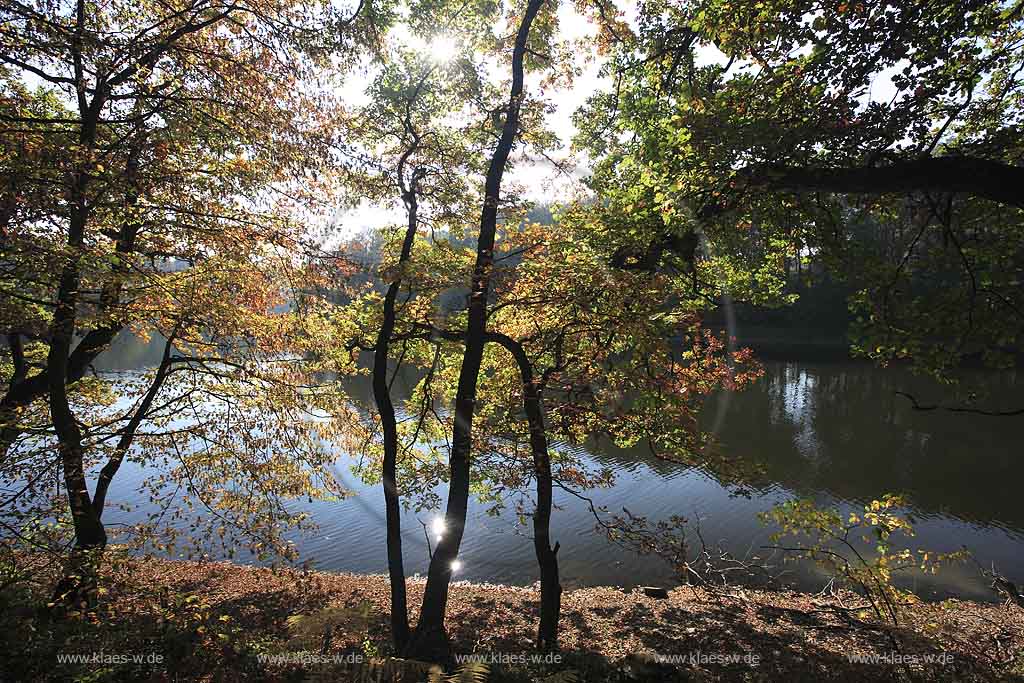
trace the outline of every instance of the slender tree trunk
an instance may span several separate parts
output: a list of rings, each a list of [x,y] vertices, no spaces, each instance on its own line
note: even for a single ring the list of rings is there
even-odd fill
[[[456,393],[448,495],[445,518],[445,533],[439,541],[431,559],[420,617],[406,653],[411,658],[433,661],[445,661],[449,656],[450,648],[444,622],[453,563],[457,557],[464,532],[468,508],[473,417],[477,382],[485,343],[487,304],[502,178],[518,129],[524,78],[523,62],[531,24],[545,0],[530,0],[517,33],[512,58],[512,82],[503,129],[488,170],[477,245],[477,254],[469,296],[467,329],[463,359]]]
[[[9,449],[22,433],[18,420],[20,410],[48,393],[50,385],[50,366],[48,362],[43,371],[31,377],[26,377],[24,371],[15,374],[8,383],[8,390],[0,400],[0,462],[4,459]],[[113,265],[111,274],[101,289],[99,304],[100,313],[109,316],[120,302],[124,278],[131,272],[126,257],[134,252],[139,226],[135,221],[125,219],[115,242],[115,251],[121,258]],[[98,355],[105,350],[124,326],[116,320],[110,323],[90,330],[80,341],[69,355],[65,372],[65,382],[68,386],[79,380]],[[125,209],[129,210],[137,206],[140,192],[139,166],[142,149],[141,136],[129,151],[125,173],[129,185],[125,197]],[[21,342],[18,336],[18,355],[21,355]],[[12,359],[16,353],[12,338]],[[80,189],[84,199],[85,184]],[[81,208],[88,215],[88,205]]]
[[[15,406],[9,405],[5,399],[0,404],[0,461],[2,461],[8,450],[20,434],[20,430],[16,427],[18,419],[18,411]],[[8,382],[8,395],[11,388],[22,384],[27,376],[27,368],[24,356],[23,345],[20,333],[13,332],[8,335],[8,341],[13,367],[13,372]]]
[[[105,547],[107,539],[103,526],[89,496],[84,468],[84,456],[81,431],[70,407],[67,387],[68,361],[75,328],[80,276],[78,266],[89,209],[85,194],[88,178],[87,170],[80,170],[73,181],[71,192],[71,213],[67,248],[59,282],[56,304],[50,332],[50,345],[47,360],[49,407],[58,442],[58,447],[75,535],[75,544],[63,578],[54,591],[53,602],[63,606],[88,606],[94,603],[96,594],[95,560]],[[96,127],[92,127],[92,137],[88,137],[87,126],[83,123],[83,143],[93,140]]]
[[[121,432],[118,442],[111,457],[100,471],[92,499],[92,505],[98,518],[102,519],[106,497],[110,485],[131,446],[138,428],[145,418],[171,369],[171,354],[176,335],[176,331],[168,335],[160,364],[157,369],[154,379],[135,412]]]
[[[68,205],[70,209],[68,237],[50,330],[50,342],[46,365],[48,398],[51,417],[57,437],[58,447],[75,535],[75,543],[63,578],[55,588],[53,602],[61,606],[90,606],[96,599],[96,562],[107,543],[105,529],[89,495],[85,473],[82,434],[69,403],[68,389],[69,359],[75,331],[80,280],[79,266],[86,228],[91,209],[87,191],[93,167],[91,155],[95,148],[97,128],[104,101],[99,86],[92,102],[86,100],[86,77],[81,58],[82,38],[85,28],[85,0],[77,0],[77,24],[73,45],[78,104],[81,117],[79,140],[84,157],[79,163],[69,189]]]
[[[410,258],[417,227],[417,202],[414,179],[412,188],[402,196],[407,205],[408,223],[398,264],[398,274],[388,287],[383,304],[383,318],[374,349],[374,363],[372,373],[372,384],[374,399],[381,419],[383,443],[382,477],[385,501],[387,550],[391,597],[391,614],[392,636],[396,651],[402,652],[409,640],[409,628],[401,533],[400,502],[397,484],[397,461],[398,449],[396,416],[388,383],[388,359],[396,318],[395,304],[401,285],[401,268]]]
[[[16,373],[8,383],[8,390],[0,401],[0,461],[5,457],[9,449],[22,433],[18,420],[19,411],[47,394],[51,385],[51,366],[48,359],[46,367],[36,375],[27,378],[24,371]],[[79,380],[96,357],[105,350],[124,326],[116,321],[90,330],[67,356],[63,380],[68,386]],[[69,247],[73,250],[81,246],[90,209],[85,198],[88,177],[84,171],[78,175],[70,193],[77,198],[69,238]],[[125,259],[121,258],[113,265],[111,275],[103,285],[100,293],[99,308],[101,313],[109,315],[120,302],[124,279],[131,271]],[[128,211],[137,205],[139,196],[139,167],[143,140],[139,137],[129,151],[125,172],[128,188],[125,195],[125,207]],[[127,219],[123,222],[115,243],[115,252],[122,257],[134,253],[139,224]],[[81,137],[83,144],[93,144],[88,141],[94,139],[99,108],[94,105],[86,110]],[[80,233],[76,239],[74,223],[78,220]],[[21,339],[14,335],[18,342],[17,355],[21,355]],[[12,337],[12,359],[16,354]],[[72,238],[77,240],[78,247],[72,245]],[[71,321],[73,339],[75,321]]]
[[[550,533],[550,524],[552,508],[552,483],[551,464],[544,427],[542,401],[539,390],[532,377],[528,379],[524,373],[524,405],[529,422],[531,445],[536,481],[536,507],[533,520],[534,532],[534,545],[540,573],[541,591],[540,617],[537,640],[537,647],[542,650],[557,650],[562,588],[560,583],[557,556],[559,545],[557,541],[552,548]]]
[[[562,589],[560,584],[557,557],[559,543],[551,545],[550,522],[551,518],[553,485],[550,457],[545,427],[542,388],[534,375],[532,366],[521,344],[505,335],[492,333],[487,336],[498,342],[512,354],[518,365],[523,386],[523,403],[529,427],[531,449],[536,485],[536,507],[533,518],[535,552],[539,566],[541,587],[540,617],[536,644],[538,648],[545,651],[557,649]]]
[[[173,332],[166,341],[164,352],[153,381],[136,410],[122,431],[112,455],[100,472],[92,499],[88,493],[85,475],[81,467],[81,434],[78,435],[79,455],[63,462],[75,530],[76,542],[65,568],[64,576],[54,589],[52,601],[59,610],[89,608],[95,604],[98,593],[97,573],[107,541],[102,519],[107,494],[109,487],[132,443],[139,426],[145,418],[170,371],[174,336]],[[74,436],[69,439],[62,437],[61,444],[73,442]]]

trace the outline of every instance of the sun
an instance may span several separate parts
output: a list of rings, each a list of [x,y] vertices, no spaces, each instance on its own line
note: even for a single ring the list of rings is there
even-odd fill
[[[435,36],[428,44],[427,49],[432,59],[438,62],[447,62],[451,61],[457,57],[460,51],[460,44],[452,37],[444,34]]]
[[[413,32],[407,24],[399,23],[393,27],[389,33],[389,37],[395,44],[417,53],[424,58],[439,64],[450,62],[457,58],[462,51],[463,45],[456,37],[445,33],[439,32],[432,35]]]

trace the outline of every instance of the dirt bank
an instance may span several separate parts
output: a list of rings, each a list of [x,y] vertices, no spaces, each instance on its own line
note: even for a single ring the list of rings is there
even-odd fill
[[[459,583],[452,586],[448,623],[456,653],[477,655],[488,664],[488,680],[559,680],[551,676],[570,669],[584,681],[689,680],[1024,680],[1024,610],[1014,606],[956,601],[912,606],[898,629],[873,622],[857,596],[823,597],[797,593],[677,588],[665,600],[609,587],[567,591],[563,600],[561,652],[540,662],[529,662],[539,594],[531,588]],[[364,668],[387,657],[389,596],[386,577],[256,568],[224,563],[133,560],[115,563],[105,576],[106,590],[98,613],[55,622],[35,607],[44,584],[5,595],[3,634],[7,680],[356,680],[349,664],[359,658]],[[421,599],[423,582],[409,580],[409,603],[414,615]],[[67,662],[69,654],[92,655],[92,661]]]

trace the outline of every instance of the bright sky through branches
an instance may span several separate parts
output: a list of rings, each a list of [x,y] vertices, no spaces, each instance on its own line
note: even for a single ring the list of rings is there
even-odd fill
[[[547,91],[546,96],[553,106],[546,116],[546,123],[561,141],[561,149],[545,158],[533,157],[520,160],[507,174],[508,181],[521,187],[525,198],[541,204],[549,204],[564,201],[585,190],[581,182],[589,173],[589,161],[583,154],[570,159],[569,147],[576,130],[572,122],[572,115],[593,93],[611,88],[611,81],[599,73],[604,59],[581,48],[576,54],[576,65],[580,70],[570,86]],[[461,46],[450,36],[440,33],[430,38],[414,35],[406,23],[400,22],[388,32],[388,42],[424,53],[439,64],[455,58]],[[377,227],[402,221],[403,211],[398,200],[391,206],[363,205],[339,218],[340,226],[345,234],[352,234],[370,227]],[[560,37],[565,40],[586,42],[596,36],[596,28],[592,22],[578,12],[572,3],[559,2],[557,13]],[[893,69],[877,75],[865,100],[886,101],[895,93],[891,80]],[[365,88],[373,76],[364,74],[345,84],[345,97],[352,105],[366,99]],[[695,54],[698,65],[725,64],[729,59],[712,45],[701,45]],[[626,0],[619,0],[615,4],[622,13],[623,20],[635,27],[638,11],[637,3]],[[542,77],[536,73],[527,77],[526,89],[536,93]],[[563,165],[561,169],[552,164],[552,159]]]
[[[440,35],[433,38],[427,46],[428,53],[431,59],[440,62],[448,62],[458,55],[460,48],[457,42],[451,37],[444,35]]]
[[[443,63],[450,61],[458,56],[461,48],[458,42],[453,37],[443,34],[438,34],[428,39],[409,33],[405,25],[400,25],[390,33],[389,38],[397,43],[421,53],[434,62]]]

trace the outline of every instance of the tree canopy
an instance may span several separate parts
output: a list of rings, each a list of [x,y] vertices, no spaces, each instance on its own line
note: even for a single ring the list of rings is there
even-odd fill
[[[850,3],[700,1],[680,3],[644,3],[632,31],[621,28],[605,70],[614,83],[614,91],[595,95],[579,121],[578,145],[598,157],[592,184],[627,224],[608,231],[638,263],[651,255],[674,254],[692,262],[693,233],[705,238],[704,259],[715,272],[699,271],[695,281],[745,296],[744,285],[768,283],[780,270],[779,254],[814,256],[855,285],[855,350],[883,362],[910,358],[918,367],[946,378],[966,356],[982,354],[992,363],[1005,366],[1021,334],[1021,84],[1024,25],[1019,2]],[[724,260],[737,262],[739,282],[720,277]]]

